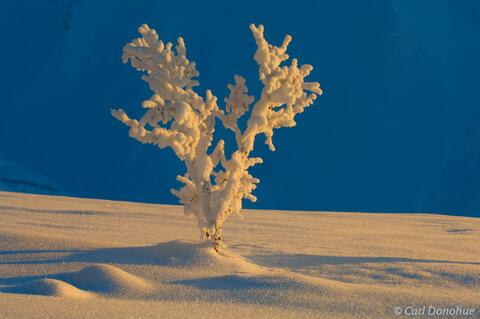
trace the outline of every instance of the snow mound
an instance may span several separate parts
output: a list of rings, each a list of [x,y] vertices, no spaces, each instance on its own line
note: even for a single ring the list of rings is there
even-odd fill
[[[112,294],[123,294],[126,292],[143,293],[149,291],[152,287],[152,285],[143,279],[128,273],[121,269],[110,265],[91,265],[77,272],[69,273],[62,276],[64,280],[81,289],[96,292]]]
[[[143,248],[145,253],[152,257],[152,261],[156,261],[157,264],[188,267],[206,267],[225,268],[237,270],[254,271],[262,270],[262,268],[246,260],[242,257],[231,252],[227,249],[222,249],[219,254],[214,250],[210,242],[203,242],[199,243],[186,241],[177,240],[167,242],[153,246]]]
[[[8,288],[4,290],[4,292],[21,294],[40,295],[46,296],[65,297],[75,299],[80,299],[87,298],[91,296],[91,294],[85,291],[79,289],[63,281],[54,279],[41,279],[25,284]]]
[[[99,263],[130,264],[141,265],[158,265],[179,267],[202,268],[206,267],[209,268],[213,267],[217,270],[225,270],[252,273],[264,273],[266,269],[248,261],[242,257],[224,249],[219,254],[214,250],[210,242],[204,242],[200,243],[187,241],[176,240],[150,246],[107,248],[84,252],[68,258],[72,261]]]
[[[197,233],[194,219],[185,221],[180,207],[0,192],[0,313],[10,318],[189,318],[393,318],[392,305],[434,305],[440,307],[459,304],[473,309],[478,302],[480,284],[478,250],[480,219],[416,214],[319,213],[280,211],[276,212],[248,211],[248,222],[232,219],[228,230],[230,247],[223,247],[220,254],[212,250],[211,244],[185,241],[167,241],[173,238],[195,239]],[[71,291],[93,297],[81,300],[65,297],[46,297],[58,295],[78,296]],[[305,236],[291,231],[301,229]],[[380,242],[378,229],[384,229]],[[92,214],[64,213],[84,211]]]

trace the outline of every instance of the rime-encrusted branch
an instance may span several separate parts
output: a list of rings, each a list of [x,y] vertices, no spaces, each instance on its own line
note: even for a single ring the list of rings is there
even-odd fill
[[[208,89],[204,99],[192,89],[199,84],[193,78],[199,75],[194,63],[189,61],[186,56],[186,48],[182,38],[178,38],[177,44],[174,51],[172,43],[164,44],[158,37],[157,33],[146,25],[142,25],[138,30],[141,36],[125,46],[122,58],[125,63],[129,61],[133,67],[144,73],[142,79],[146,81],[154,93],[152,97],[142,103],[145,113],[139,120],[132,119],[122,110],[112,110],[112,115],[130,128],[129,135],[143,143],[154,144],[161,148],[170,147],[185,164],[188,172],[176,178],[184,185],[178,190],[172,189],[171,192],[178,197],[184,208],[185,214],[196,216],[202,236],[207,239],[213,239],[216,251],[220,248],[222,224],[231,213],[240,213],[243,198],[254,202],[258,199],[252,194],[259,180],[248,173],[249,168],[262,162],[262,158],[250,157],[256,135],[265,134],[266,143],[272,151],[275,149],[272,142],[273,130],[277,128],[295,126],[295,115],[299,113],[312,104],[318,94],[322,94],[319,83],[303,81],[313,68],[309,65],[298,66],[297,60],[293,59],[290,66],[280,66],[290,57],[285,53],[291,38],[288,34],[280,47],[269,44],[264,37],[264,26],[250,26],[258,48],[254,57],[259,67],[259,78],[264,86],[260,97],[253,106],[244,133],[239,127],[238,120],[247,113],[254,100],[254,96],[249,96],[245,78],[238,75],[234,76],[235,84],[229,84],[230,95],[225,99],[225,110],[219,109],[216,97]],[[228,158],[225,153],[224,140],[219,140],[213,150],[209,152],[213,139],[216,118],[220,119],[224,126],[235,133],[237,148]]]
[[[225,113],[222,109],[217,112],[217,115],[221,120],[224,126],[234,132],[237,142],[237,146],[240,146],[242,134],[238,125],[238,119],[248,111],[250,105],[253,101],[254,97],[248,95],[248,89],[246,85],[246,80],[242,77],[238,75],[234,75],[235,85],[229,84],[227,86],[230,91],[230,95],[226,98],[224,100],[226,104],[225,107]]]
[[[165,45],[158,37],[157,33],[146,25],[142,25],[138,30],[142,37],[134,40],[124,47],[122,59],[124,63],[130,62],[133,67],[145,73],[141,78],[146,81],[154,93],[151,99],[144,101],[141,105],[148,110],[140,120],[131,120],[123,110],[112,110],[112,115],[130,127],[130,136],[144,143],[152,143],[162,148],[171,147],[179,158],[192,160],[195,156],[196,148],[201,142],[208,146],[212,139],[214,120],[214,114],[218,108],[216,102],[216,98],[207,90],[206,101],[191,89],[199,83],[192,78],[199,75],[194,62],[190,62],[186,56],[186,47],[182,38],[178,38],[175,53],[170,42]]]
[[[297,59],[293,59],[291,66],[279,66],[290,57],[285,53],[291,40],[291,36],[287,35],[280,47],[274,46],[268,43],[264,37],[264,28],[262,25],[256,26],[253,23],[250,27],[258,47],[254,57],[255,60],[259,66],[259,77],[264,85],[260,99],[255,103],[243,137],[243,147],[246,152],[250,152],[253,148],[255,136],[263,133],[266,137],[266,143],[273,152],[275,149],[272,141],[273,133],[273,129],[283,127],[291,127],[297,125],[294,119],[296,114],[302,113],[305,108],[311,105],[318,95],[322,95],[322,91],[318,82],[304,82],[304,78],[309,75],[313,68],[310,64],[302,65],[299,69]],[[306,91],[314,92],[308,95]]]

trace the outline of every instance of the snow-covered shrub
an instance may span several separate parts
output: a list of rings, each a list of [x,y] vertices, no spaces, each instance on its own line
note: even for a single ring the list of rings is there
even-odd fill
[[[235,74],[234,84],[229,84],[230,94],[225,100],[225,109],[219,108],[216,96],[208,89],[203,97],[192,89],[200,83],[193,79],[199,75],[195,63],[187,59],[184,40],[179,37],[174,50],[172,43],[160,41],[156,31],[144,24],[138,30],[141,36],[124,46],[122,59],[125,63],[129,61],[134,68],[144,73],[142,79],[148,83],[154,94],[141,105],[147,110],[139,120],[132,119],[121,109],[112,111],[112,115],[130,128],[129,135],[143,143],[154,144],[161,148],[170,147],[186,166],[186,173],[176,178],[185,185],[178,190],[172,189],[172,193],[177,196],[184,207],[185,214],[196,216],[203,239],[213,241],[214,248],[218,251],[221,245],[223,223],[231,213],[240,213],[243,198],[256,202],[256,197],[251,193],[260,181],[249,174],[248,168],[263,162],[260,157],[250,157],[256,136],[264,133],[269,150],[275,151],[272,139],[275,128],[296,126],[295,115],[304,111],[322,92],[318,82],[305,82],[304,78],[313,70],[311,65],[299,65],[297,60],[293,59],[290,65],[280,65],[290,57],[285,53],[292,36],[287,35],[280,47],[269,44],[264,37],[264,29],[262,25],[250,27],[258,47],[254,57],[259,67],[259,77],[264,86],[260,98],[252,105],[255,97],[249,96],[245,78]],[[218,117],[225,127],[233,131],[236,138],[236,150],[227,159],[222,139],[212,147],[215,122]],[[238,119],[247,113],[249,117],[244,132],[238,126]]]

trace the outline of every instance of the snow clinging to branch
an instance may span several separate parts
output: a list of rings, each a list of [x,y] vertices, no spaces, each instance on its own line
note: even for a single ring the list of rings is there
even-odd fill
[[[248,173],[249,168],[262,162],[262,158],[250,157],[256,136],[263,134],[270,150],[274,151],[273,136],[274,129],[295,126],[295,115],[304,111],[322,92],[319,83],[303,81],[314,68],[307,64],[299,66],[297,59],[293,59],[290,65],[281,65],[290,57],[285,53],[292,38],[288,34],[280,47],[269,44],[265,39],[263,26],[250,25],[257,47],[254,58],[259,67],[259,77],[263,85],[260,96],[254,104],[254,97],[249,95],[245,79],[239,75],[234,75],[234,84],[229,84],[230,95],[224,99],[225,105],[224,109],[218,108],[217,99],[209,89],[203,98],[192,89],[199,84],[194,78],[199,76],[195,63],[188,60],[184,40],[179,37],[175,48],[171,42],[164,43],[153,29],[144,24],[138,30],[141,36],[126,45],[123,50],[122,60],[143,73],[142,79],[148,83],[154,95],[142,103],[145,113],[139,120],[131,119],[123,109],[112,110],[112,115],[130,128],[129,135],[141,142],[156,145],[160,148],[170,147],[187,168],[185,174],[176,177],[184,185],[178,190],[172,189],[172,193],[178,197],[186,214],[196,216],[202,237],[213,241],[215,250],[220,250],[222,235],[222,224],[231,213],[240,213],[243,198],[254,202],[258,199],[252,194],[259,180]],[[237,148],[227,159],[223,140],[219,140],[216,145],[212,145],[215,123],[216,119],[235,134]],[[242,132],[237,122],[244,115],[248,116],[246,129]]]

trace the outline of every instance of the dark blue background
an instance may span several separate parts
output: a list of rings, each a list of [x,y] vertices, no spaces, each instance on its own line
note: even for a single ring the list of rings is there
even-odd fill
[[[286,33],[293,35],[289,55],[316,67],[309,78],[320,82],[325,93],[314,106],[299,116],[297,128],[277,130],[274,141],[278,150],[272,154],[258,138],[256,152],[266,161],[252,172],[263,181],[255,192],[260,201],[246,206],[258,208],[313,210],[412,212],[434,212],[480,216],[480,3],[476,1],[417,0],[253,1],[172,1],[2,0],[0,4],[1,69],[0,76],[0,157],[26,166],[39,168],[54,180],[63,193],[87,197],[166,203],[178,203],[168,190],[176,185],[175,176],[185,171],[171,150],[160,150],[150,145],[143,145],[128,137],[126,128],[110,116],[110,107],[121,107],[137,117],[142,113],[140,102],[152,94],[138,73],[120,61],[122,47],[137,35],[137,26],[147,22],[165,40],[174,41],[178,35],[185,38],[190,59],[196,61],[200,74],[200,93],[210,87],[221,102],[228,93],[226,84],[232,82],[235,72],[246,77],[249,88],[257,97],[261,89],[253,56],[256,47],[247,26],[252,22],[264,24],[269,41],[279,45]]]

